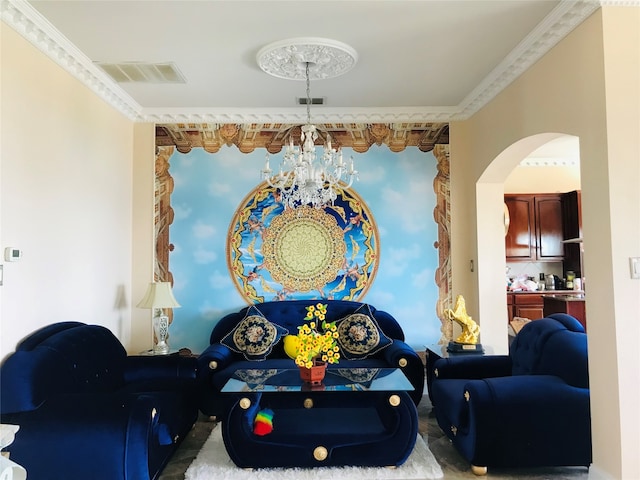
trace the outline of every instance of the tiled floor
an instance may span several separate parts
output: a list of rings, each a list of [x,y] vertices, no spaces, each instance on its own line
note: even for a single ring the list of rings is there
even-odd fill
[[[426,394],[418,407],[420,427],[421,434],[428,436],[428,443],[430,448],[443,470],[445,479],[462,479],[483,478],[473,475],[469,469],[469,465],[457,452],[438,426],[432,411],[431,405]],[[158,480],[183,480],[186,470],[199,451],[202,444],[208,437],[215,423],[202,416],[188,436],[183,442],[174,456],[162,473]],[[551,479],[564,480],[586,480],[588,476],[588,469],[581,467],[572,467],[568,468],[553,468],[516,470],[510,469],[492,469],[484,478],[489,479],[516,480],[522,479],[535,480]]]

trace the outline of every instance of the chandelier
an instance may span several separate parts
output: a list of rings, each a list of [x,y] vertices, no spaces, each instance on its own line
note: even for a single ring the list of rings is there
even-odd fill
[[[321,138],[319,130],[311,121],[310,73],[313,68],[315,78],[330,78],[344,73],[354,65],[357,58],[356,52],[345,44],[325,39],[293,39],[269,45],[258,52],[258,63],[265,72],[281,78],[300,79],[303,68],[306,82],[306,124],[300,127],[299,145],[294,145],[293,128],[289,130],[288,139],[277,175],[273,175],[268,153],[261,174],[262,178],[271,187],[279,190],[282,202],[287,209],[305,205],[321,208],[335,202],[338,188],[349,188],[358,176],[352,157],[345,163],[341,149],[332,147],[331,136],[327,133],[325,139]],[[315,144],[319,137],[324,141],[323,151],[318,155]]]

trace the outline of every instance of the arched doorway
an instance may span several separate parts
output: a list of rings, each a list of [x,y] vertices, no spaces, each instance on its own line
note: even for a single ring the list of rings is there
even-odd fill
[[[483,172],[476,185],[477,230],[478,248],[478,315],[481,320],[482,342],[494,346],[494,353],[508,353],[507,321],[507,315],[505,295],[505,269],[506,265],[504,239],[504,185],[507,178],[520,162],[544,145],[555,140],[570,136],[562,133],[549,132],[535,135],[521,139],[508,147],[499,154]]]

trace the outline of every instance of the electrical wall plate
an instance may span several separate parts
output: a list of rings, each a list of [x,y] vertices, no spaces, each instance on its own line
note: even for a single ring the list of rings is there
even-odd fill
[[[630,273],[631,279],[640,279],[640,257],[630,257],[629,259]]]
[[[22,254],[21,250],[14,247],[6,247],[4,251],[4,257],[5,261],[9,262],[13,262],[17,261],[21,258]]]

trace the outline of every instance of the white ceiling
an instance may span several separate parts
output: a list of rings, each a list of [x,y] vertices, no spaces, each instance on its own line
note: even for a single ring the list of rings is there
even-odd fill
[[[305,82],[279,79],[266,74],[256,65],[256,53],[266,44],[293,37],[325,37],[346,43],[357,51],[359,58],[354,68],[338,78],[311,82],[312,97],[325,97],[326,105],[311,108],[314,121],[440,121],[465,119],[477,111],[602,4],[591,0],[451,0],[435,1],[371,0],[315,0],[281,1],[259,0],[179,0],[103,1],[99,0],[47,1],[2,0],[2,19],[125,114],[136,121],[178,122],[183,121],[252,123],[258,121],[302,122],[306,110],[295,102],[297,97],[305,97]],[[116,83],[96,66],[96,62],[173,62],[186,79],[184,84]]]

